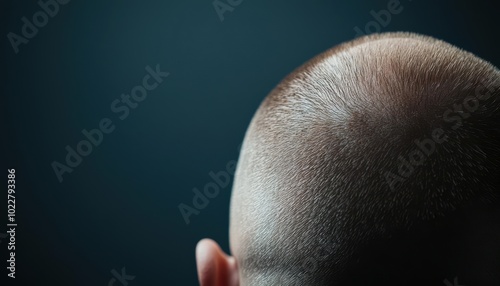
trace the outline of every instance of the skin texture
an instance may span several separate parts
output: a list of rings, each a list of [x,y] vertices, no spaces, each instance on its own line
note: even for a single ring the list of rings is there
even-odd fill
[[[500,206],[499,202],[500,146],[500,71],[486,61],[446,43],[429,37],[407,33],[386,33],[363,37],[333,48],[314,58],[290,74],[271,92],[258,109],[247,131],[240,155],[234,183],[231,204],[230,240],[233,257],[226,256],[213,241],[203,240],[197,247],[198,274],[202,285],[445,285],[443,281],[458,278],[464,285],[500,285]],[[400,171],[418,150],[415,140],[421,143],[434,138],[434,149],[402,176]]]

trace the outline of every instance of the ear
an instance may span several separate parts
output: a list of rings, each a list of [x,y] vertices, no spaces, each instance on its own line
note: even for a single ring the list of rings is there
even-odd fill
[[[196,261],[199,281],[201,286],[238,286],[239,282],[238,271],[235,258],[227,255],[223,252],[215,241],[208,239],[203,239],[196,245]]]

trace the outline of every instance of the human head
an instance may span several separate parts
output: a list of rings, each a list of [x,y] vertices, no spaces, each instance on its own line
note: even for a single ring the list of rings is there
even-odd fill
[[[475,282],[500,281],[500,261],[494,258],[500,249],[499,207],[500,135],[500,71],[486,61],[437,39],[409,33],[387,33],[363,37],[333,48],[307,62],[284,79],[262,103],[251,122],[243,144],[234,181],[230,217],[230,247],[234,257],[226,256],[213,241],[204,240],[197,247],[199,275],[206,285],[361,285],[442,285],[444,279],[457,276]],[[493,231],[487,238],[481,234],[488,230]],[[206,283],[215,279],[224,280],[215,284]]]

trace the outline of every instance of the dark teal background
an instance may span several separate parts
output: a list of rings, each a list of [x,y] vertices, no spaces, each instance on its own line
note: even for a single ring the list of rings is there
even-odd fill
[[[128,285],[197,285],[194,255],[195,243],[203,237],[212,237],[228,251],[228,206],[231,187],[225,187],[187,226],[177,208],[180,203],[192,204],[193,188],[200,188],[212,180],[207,173],[224,170],[228,161],[236,159],[247,125],[259,104],[270,90],[288,73],[315,55],[335,45],[353,38],[355,25],[363,29],[366,23],[373,20],[370,11],[385,9],[389,1],[265,1],[245,0],[220,21],[211,1],[72,1],[61,7],[57,15],[15,54],[7,38],[8,31],[21,34],[21,17],[31,18],[40,8],[35,1],[2,1],[0,5],[3,41],[1,46],[2,144],[2,189],[6,190],[7,168],[16,168],[17,196],[17,285],[107,285],[112,277],[111,270],[126,267],[127,274],[137,276]],[[498,10],[489,1],[447,1],[401,0],[403,10],[381,31],[412,31],[440,38],[474,53],[496,65],[500,66]],[[52,161],[64,162],[66,144],[74,147],[83,137],[80,130],[96,128],[103,117],[111,118],[117,128],[70,174],[65,174],[63,183],[59,183],[51,166]],[[139,84],[146,72],[143,68],[157,64],[171,75],[122,121],[110,111],[110,103]],[[0,203],[0,233],[5,233],[7,219],[6,192]],[[0,245],[2,282],[6,276],[6,239]]]

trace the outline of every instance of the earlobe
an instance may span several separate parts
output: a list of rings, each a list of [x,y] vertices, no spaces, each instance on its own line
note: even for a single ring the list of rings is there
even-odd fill
[[[199,281],[201,286],[238,286],[239,284],[238,270],[235,258],[227,255],[223,252],[215,241],[208,239],[203,239],[196,245],[196,262]]]

